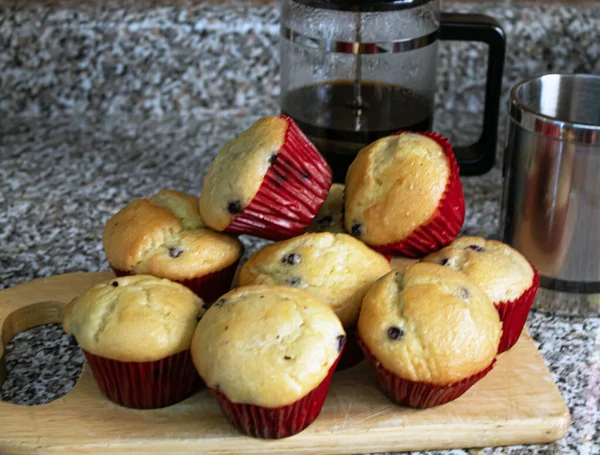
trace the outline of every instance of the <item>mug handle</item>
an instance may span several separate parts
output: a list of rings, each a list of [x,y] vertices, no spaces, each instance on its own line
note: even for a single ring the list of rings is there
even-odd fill
[[[487,43],[489,47],[485,99],[483,130],[479,139],[471,145],[453,148],[460,165],[461,175],[477,175],[485,173],[493,167],[496,155],[497,135],[499,110],[506,45],[506,39],[504,31],[499,23],[494,19],[488,16],[475,14],[441,13],[440,36],[441,40],[456,41],[474,41]]]

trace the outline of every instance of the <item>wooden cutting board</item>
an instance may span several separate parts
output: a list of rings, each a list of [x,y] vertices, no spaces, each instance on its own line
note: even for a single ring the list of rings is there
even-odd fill
[[[426,410],[413,410],[392,404],[376,389],[374,377],[364,362],[350,369],[335,374],[326,402],[319,418],[305,431],[291,438],[275,441],[258,440],[241,435],[231,427],[222,415],[210,392],[204,390],[181,403],[161,410],[133,410],[114,405],[100,394],[86,364],[77,383],[69,395],[48,404],[30,407],[0,402],[0,453],[82,453],[105,454],[155,453],[182,454],[337,454],[476,447],[550,442],[564,437],[569,425],[569,412],[542,358],[529,335],[524,333],[517,345],[499,358],[494,370],[459,399],[446,405]],[[113,276],[110,272],[70,274],[37,280],[0,292],[0,318],[4,345],[17,333],[40,324],[61,322],[64,306],[71,299],[93,284]],[[4,379],[4,347],[0,346],[2,369],[0,380]]]

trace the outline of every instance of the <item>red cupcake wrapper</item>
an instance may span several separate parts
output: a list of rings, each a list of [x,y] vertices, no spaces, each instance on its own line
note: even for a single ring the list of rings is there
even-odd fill
[[[435,140],[442,148],[450,163],[451,173],[444,193],[438,207],[437,211],[429,221],[415,230],[404,241],[371,247],[384,254],[396,254],[412,258],[420,258],[432,252],[437,251],[447,245],[456,238],[463,225],[465,216],[465,205],[462,186],[459,176],[459,167],[451,147],[447,139],[436,133],[430,132],[410,132],[412,134],[420,134]],[[409,132],[409,131],[399,131],[395,135]]]
[[[95,380],[102,393],[113,402],[126,407],[140,409],[148,409],[161,408],[175,404],[189,397],[204,384],[198,375],[192,361],[191,355],[189,350],[181,352],[157,361],[141,362],[123,362],[109,359],[92,354],[83,350]]]
[[[227,419],[239,431],[252,437],[268,439],[279,439],[291,436],[304,430],[317,418],[320,413],[328,391],[332,377],[341,355],[331,367],[328,374],[318,386],[301,399],[289,405],[276,408],[268,408],[254,405],[234,403],[218,390],[210,389]]]
[[[496,360],[494,359],[490,365],[482,371],[463,380],[449,385],[443,386],[436,385],[423,382],[415,382],[401,378],[385,368],[372,354],[363,342],[357,335],[358,342],[366,357],[370,363],[374,366],[379,387],[390,400],[400,405],[415,408],[429,408],[444,404],[455,400],[461,396],[477,382],[485,376],[492,370]]]
[[[281,115],[288,123],[288,128],[284,142],[278,153],[274,163],[269,168],[258,191],[248,206],[236,216],[224,231],[237,234],[246,234],[270,240],[284,240],[301,234],[317,214],[328,194],[332,181],[332,170],[319,152],[290,117]]]
[[[224,294],[229,291],[236,273],[240,261],[239,259],[232,264],[215,272],[199,277],[183,280],[171,280],[187,287],[200,297],[206,303],[211,304]],[[117,277],[135,275],[135,273],[118,269],[111,267]]]
[[[346,329],[347,336],[345,346],[343,351],[338,362],[336,371],[340,371],[351,367],[357,364],[363,360],[364,356],[356,338],[355,330]]]
[[[512,348],[517,342],[520,337],[539,286],[539,275],[534,267],[532,266],[534,273],[533,281],[530,287],[517,298],[511,301],[506,301],[494,303],[499,313],[500,318],[502,322],[502,335],[499,346],[498,353],[504,352]]]

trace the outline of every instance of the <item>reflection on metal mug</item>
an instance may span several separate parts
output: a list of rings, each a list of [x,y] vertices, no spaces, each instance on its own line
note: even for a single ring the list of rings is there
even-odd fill
[[[523,253],[541,273],[540,286],[534,308],[565,314],[593,315],[600,314],[600,76],[549,74],[517,84],[512,90],[509,125],[504,165],[504,185],[501,226],[503,240]]]

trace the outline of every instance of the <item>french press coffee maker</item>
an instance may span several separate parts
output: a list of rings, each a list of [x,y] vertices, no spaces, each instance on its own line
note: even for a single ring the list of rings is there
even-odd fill
[[[487,16],[464,14],[440,14],[439,0],[282,0],[281,31],[281,82],[282,112],[292,117],[328,160],[334,172],[334,180],[343,182],[348,167],[361,148],[379,138],[401,130],[425,131],[432,129],[438,45],[439,40],[481,41],[489,45],[483,133],[475,144],[454,149],[463,174],[483,174],[494,165],[497,131],[498,113],[505,48],[505,33],[496,21]]]

